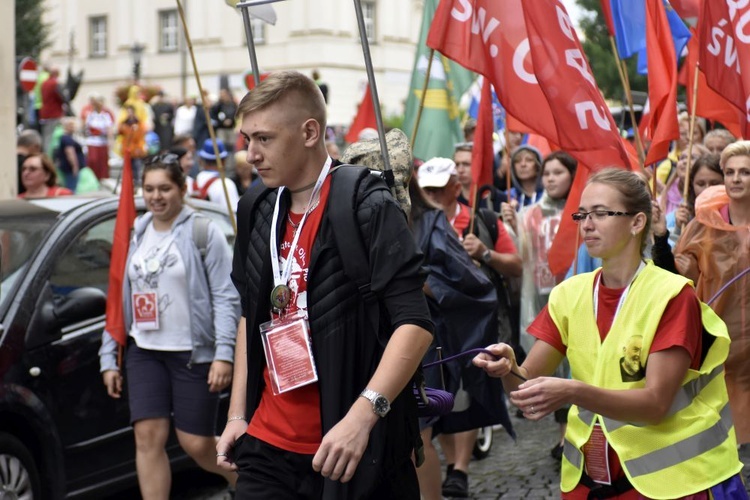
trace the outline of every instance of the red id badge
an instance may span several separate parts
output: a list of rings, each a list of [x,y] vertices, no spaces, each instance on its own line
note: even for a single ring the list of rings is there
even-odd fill
[[[132,292],[132,298],[133,320],[137,329],[142,330],[155,330],[159,329],[158,297],[156,291],[150,292]]]
[[[586,474],[594,481],[601,484],[612,485],[609,464],[608,443],[599,423],[595,423],[592,433],[588,441],[583,448],[585,459]]]
[[[260,330],[273,393],[277,395],[312,383],[318,380],[317,372],[311,347],[308,321],[299,313],[286,318],[272,321],[260,325]]]

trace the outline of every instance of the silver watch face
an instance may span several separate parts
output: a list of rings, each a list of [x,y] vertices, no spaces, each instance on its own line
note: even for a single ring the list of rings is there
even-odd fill
[[[377,396],[373,402],[373,409],[376,414],[382,417],[388,413],[390,409],[390,404],[388,400],[383,396]]]

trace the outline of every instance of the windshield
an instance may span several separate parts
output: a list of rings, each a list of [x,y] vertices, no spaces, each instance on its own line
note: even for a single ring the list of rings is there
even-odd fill
[[[0,311],[5,310],[11,297],[10,291],[18,280],[23,276],[34,253],[40,245],[45,235],[55,221],[55,214],[50,212],[49,214],[19,215],[0,217]]]

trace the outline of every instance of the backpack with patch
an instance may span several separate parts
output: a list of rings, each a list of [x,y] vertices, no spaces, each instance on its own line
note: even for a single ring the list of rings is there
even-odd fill
[[[412,172],[412,155],[408,139],[403,131],[399,129],[392,129],[385,136],[391,170],[384,171],[385,164],[381,151],[379,139],[361,141],[350,145],[344,152],[340,161],[345,164],[338,168],[347,168],[347,164],[364,166],[370,169],[371,173],[382,176],[391,190],[394,197],[405,213],[409,215],[411,206],[408,187]]]

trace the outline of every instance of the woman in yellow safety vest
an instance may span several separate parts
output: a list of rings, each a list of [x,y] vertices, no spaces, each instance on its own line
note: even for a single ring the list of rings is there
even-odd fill
[[[729,409],[723,366],[729,350],[729,337],[722,319],[698,300],[690,280],[657,267],[642,257],[650,227],[652,202],[647,186],[636,174],[619,169],[605,169],[589,179],[573,219],[579,224],[581,236],[590,255],[602,259],[602,269],[565,280],[551,291],[548,304],[527,329],[537,339],[522,366],[517,365],[512,348],[504,343],[487,347],[496,357],[481,353],[473,362],[492,376],[501,377],[511,400],[530,420],[538,420],[565,405],[571,405],[563,452],[561,487],[563,499],[609,498],[632,499],[719,498],[748,498],[741,480],[735,433]],[[571,379],[549,377],[565,356],[571,365]]]

